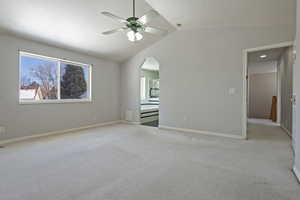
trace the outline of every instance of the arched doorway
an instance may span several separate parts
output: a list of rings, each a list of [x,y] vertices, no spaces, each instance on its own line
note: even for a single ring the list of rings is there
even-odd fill
[[[152,57],[147,57],[149,58],[146,58],[142,66],[141,65],[140,82],[140,120],[141,124],[147,126],[158,127],[159,125],[159,116],[160,94],[160,89],[159,82],[160,84],[159,67],[159,63],[156,59]]]

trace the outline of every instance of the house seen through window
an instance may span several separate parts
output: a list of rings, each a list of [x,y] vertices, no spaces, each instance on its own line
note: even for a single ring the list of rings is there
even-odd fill
[[[90,84],[91,76],[91,65],[82,64],[53,58],[51,58],[20,52],[20,80],[19,97],[21,102],[39,102],[82,101],[89,101],[91,98],[91,82]]]

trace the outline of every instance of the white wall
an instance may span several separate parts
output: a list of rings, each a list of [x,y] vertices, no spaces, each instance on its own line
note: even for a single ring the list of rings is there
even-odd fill
[[[293,133],[292,132],[293,110],[293,106],[291,100],[293,93],[293,74],[294,62],[293,51],[293,47],[290,47],[286,49],[281,57],[278,62],[278,70],[280,81],[280,89],[281,97],[280,101],[281,105],[281,115],[280,119],[281,119],[280,123],[285,129],[289,131],[289,134]]]
[[[120,69],[119,65],[113,62],[92,57],[56,48],[26,40],[4,35],[0,35],[0,126],[6,127],[6,133],[0,136],[0,140],[22,137],[54,131],[69,129],[97,123],[118,120],[120,119]],[[74,61],[93,64],[92,85],[93,99],[92,103],[45,104],[33,105],[19,105],[18,92],[19,81],[18,50],[23,50],[38,54],[59,58],[63,58]]]
[[[249,117],[252,118],[256,118],[269,119],[270,117],[271,110],[272,106],[272,98],[273,96],[277,96],[277,74],[276,72],[272,72],[270,73],[260,73],[250,74],[249,77],[249,91],[250,89],[249,96]]]
[[[264,73],[268,73],[277,72],[277,62],[275,61],[268,61],[266,62],[249,62],[248,65],[248,73],[249,75],[253,74]]]
[[[122,86],[122,115],[124,119],[125,110],[132,110],[135,114],[132,120],[138,122],[139,106],[139,68],[145,58],[150,56],[156,58],[160,64],[161,97],[160,95],[160,124],[165,126],[191,129],[209,131],[220,133],[242,136],[242,93],[243,49],[294,40],[294,33],[295,31],[293,27],[275,27],[259,28],[255,28],[228,28],[197,30],[180,30],[173,33],[147,49],[125,62],[121,68]],[[236,94],[230,96],[229,91],[230,88],[236,88]]]
[[[260,62],[252,61],[248,61],[248,66],[247,64],[248,70],[248,77],[249,77],[247,85],[248,86],[247,89],[248,90],[247,97],[247,110],[248,118],[254,116],[251,116],[250,111],[250,104],[251,102],[249,101],[250,93],[250,81],[251,75],[255,74],[274,73],[278,76],[277,69],[277,61],[270,61]],[[279,79],[280,78],[276,77],[276,84],[275,86],[278,91],[276,92],[275,96],[280,96],[280,90],[279,92],[280,87],[278,85],[278,81]],[[277,119],[279,123],[280,121],[280,106],[278,102],[277,109]],[[270,112],[270,111],[271,110],[267,111]]]
[[[300,173],[300,106],[299,102],[300,88],[300,78],[297,78],[296,80],[296,84],[297,102],[297,114],[296,119],[297,123],[296,128],[297,131],[295,135],[294,134],[295,144],[295,171],[298,171],[296,172]],[[298,20],[297,23],[297,33],[296,37],[297,57],[295,70],[296,72],[295,77],[300,77],[300,33],[300,21]],[[298,19],[300,19],[300,1],[298,0],[297,3],[298,3],[297,8],[297,19]],[[298,176],[299,182],[300,180],[300,175],[299,173]]]

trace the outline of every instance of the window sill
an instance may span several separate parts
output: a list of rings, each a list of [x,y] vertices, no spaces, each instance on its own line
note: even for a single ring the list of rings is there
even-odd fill
[[[46,100],[38,101],[24,100],[20,100],[19,103],[21,105],[26,105],[43,104],[61,104],[78,103],[92,103],[92,100],[86,99],[82,100]]]

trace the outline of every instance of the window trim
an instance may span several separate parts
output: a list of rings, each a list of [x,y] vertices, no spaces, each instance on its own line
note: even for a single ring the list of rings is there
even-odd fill
[[[34,104],[51,104],[72,103],[92,103],[92,73],[93,65],[91,64],[87,64],[79,62],[72,61],[65,59],[56,58],[42,55],[32,53],[25,51],[19,51],[19,83],[18,92],[19,104],[23,105]],[[39,59],[58,62],[58,71],[57,69],[58,76],[58,94],[57,99],[51,100],[24,100],[20,99],[21,78],[22,77],[21,60],[22,56],[26,56]],[[60,73],[61,63],[65,63],[72,64],[82,67],[88,67],[89,69],[89,74],[87,82],[88,84],[88,91],[87,91],[89,95],[88,98],[82,99],[60,99]]]
[[[141,101],[143,101],[147,100],[146,87],[146,77],[144,76],[142,76],[140,80],[140,97]],[[142,97],[143,95],[143,99]]]

